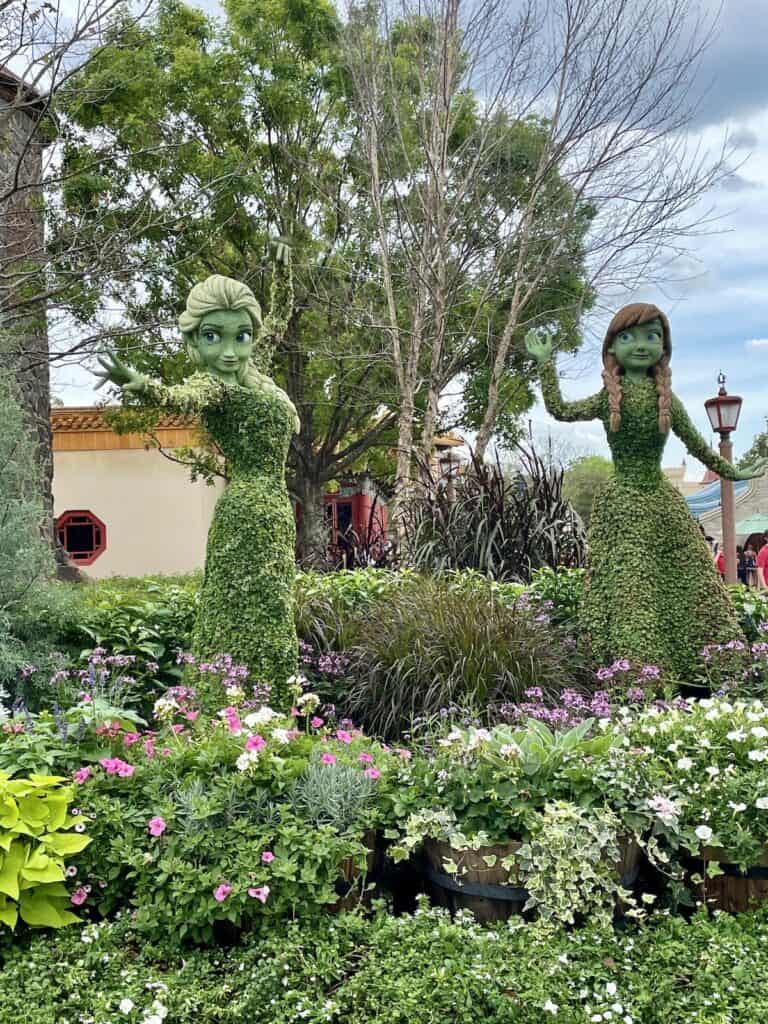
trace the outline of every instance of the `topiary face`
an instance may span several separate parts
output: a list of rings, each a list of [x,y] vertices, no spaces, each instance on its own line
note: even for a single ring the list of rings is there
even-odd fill
[[[203,368],[226,383],[236,383],[242,376],[251,357],[253,346],[253,324],[247,310],[220,309],[212,311],[204,315],[193,335],[193,342],[199,355]]]
[[[608,350],[614,356],[621,367],[628,373],[645,373],[658,363],[664,351],[664,336],[662,324],[658,318],[645,323],[625,328],[616,334]]]

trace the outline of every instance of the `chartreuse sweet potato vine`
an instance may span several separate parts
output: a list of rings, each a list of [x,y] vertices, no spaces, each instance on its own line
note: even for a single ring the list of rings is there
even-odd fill
[[[69,812],[69,806],[73,797],[73,786],[61,784],[66,780],[57,776],[32,775],[28,778],[12,779],[9,774],[0,771],[0,924],[14,929],[19,917],[30,926],[57,928],[76,922],[78,917],[69,910],[70,895],[65,885],[65,858],[82,851],[92,840],[83,832],[73,831],[84,819]]]

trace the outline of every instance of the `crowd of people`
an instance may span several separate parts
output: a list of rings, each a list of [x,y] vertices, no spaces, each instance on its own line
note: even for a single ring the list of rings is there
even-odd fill
[[[738,544],[736,548],[737,558],[737,573],[738,581],[743,585],[759,589],[768,588],[768,531],[762,535],[762,542],[756,551],[751,542],[745,546]],[[722,578],[725,578],[725,559],[724,552],[721,546],[715,543],[713,548],[713,552],[718,570]],[[711,537],[705,538],[711,542]]]

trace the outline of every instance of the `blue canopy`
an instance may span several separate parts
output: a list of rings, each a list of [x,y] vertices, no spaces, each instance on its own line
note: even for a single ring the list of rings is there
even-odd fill
[[[692,515],[697,518],[720,507],[720,481],[716,480],[695,493],[685,498]],[[749,481],[736,481],[734,485],[736,499],[749,488]]]

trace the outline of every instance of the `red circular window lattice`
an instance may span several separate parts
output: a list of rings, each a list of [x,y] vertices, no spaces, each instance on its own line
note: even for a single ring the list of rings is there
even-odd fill
[[[56,529],[59,542],[71,561],[78,565],[90,565],[106,550],[106,525],[89,510],[71,510],[63,513],[56,519]]]

